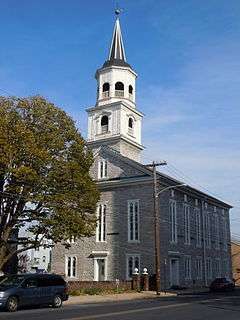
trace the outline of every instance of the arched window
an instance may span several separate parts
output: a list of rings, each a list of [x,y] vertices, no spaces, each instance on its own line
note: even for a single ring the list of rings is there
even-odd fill
[[[123,97],[124,95],[124,84],[121,82],[117,82],[115,85],[115,96],[119,97]]]
[[[129,118],[128,122],[128,126],[129,128],[133,128],[133,119],[131,118]]]
[[[107,133],[108,131],[108,127],[109,121],[108,116],[104,115],[101,119],[101,133]]]
[[[129,95],[129,99],[132,99],[133,95],[133,89],[132,85],[129,85],[128,90]]]
[[[133,135],[134,131],[133,132],[134,128],[133,130],[134,124],[134,122],[132,117],[129,117],[128,120],[128,133],[131,135]]]
[[[103,86],[103,92],[109,91],[110,86],[109,83],[104,83]]]
[[[105,98],[109,97],[109,93],[110,87],[109,82],[108,84],[107,82],[103,84],[102,89],[102,97]]]

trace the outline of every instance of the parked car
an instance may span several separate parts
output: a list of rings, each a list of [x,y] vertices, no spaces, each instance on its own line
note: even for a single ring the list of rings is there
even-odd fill
[[[62,306],[62,302],[68,300],[67,286],[66,282],[61,276],[53,274],[19,274],[17,275],[9,275],[0,277],[0,308],[4,308],[11,312],[15,311],[21,306],[31,306],[50,305],[55,308],[58,308]]]
[[[232,281],[228,279],[223,277],[224,278],[217,278],[212,282],[210,286],[210,290],[211,292],[222,291],[233,291],[235,289],[235,285],[234,281]]]

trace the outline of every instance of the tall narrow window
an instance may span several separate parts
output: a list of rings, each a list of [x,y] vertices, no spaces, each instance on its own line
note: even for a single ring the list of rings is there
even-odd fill
[[[190,206],[185,204],[184,205],[184,240],[185,244],[189,245],[191,240],[190,237]]]
[[[202,244],[201,239],[201,217],[200,210],[199,208],[195,208],[194,210],[195,214],[196,232],[196,247],[201,247]]]
[[[218,258],[215,260],[214,267],[214,277],[217,278],[221,277],[221,263],[220,258]]]
[[[189,256],[185,256],[184,259],[184,266],[185,278],[186,280],[190,280],[191,278],[191,257]]]
[[[75,257],[77,256],[67,256],[66,259],[66,263],[65,274],[69,277],[76,277],[77,258]]]
[[[110,87],[109,83],[104,83],[102,89],[102,97],[105,98],[109,97],[109,93]]]
[[[212,262],[211,258],[207,258],[206,261],[206,269],[207,277],[210,281],[212,278]]]
[[[140,240],[139,233],[139,200],[131,200],[129,201],[128,202],[128,241],[138,241]]]
[[[128,133],[131,135],[133,135],[133,119],[134,118],[130,117],[128,119]]]
[[[98,206],[97,219],[97,223],[96,238],[97,242],[105,242],[106,240],[106,205],[101,204]]]
[[[211,248],[211,230],[210,217],[209,213],[206,213],[205,216],[205,232],[206,240],[205,238],[206,243],[206,247],[209,248]]]
[[[201,280],[202,278],[202,257],[196,257],[196,278],[197,280]]]
[[[137,268],[139,273],[140,269],[140,255],[127,255],[127,279],[131,279],[134,272],[134,269]]]
[[[129,99],[132,99],[133,93],[133,88],[130,84],[128,88],[129,90]]]
[[[214,224],[213,228],[214,226],[215,240],[215,249],[218,249],[216,250],[220,249],[220,232],[219,221],[219,217],[217,213],[215,214],[214,215]]]
[[[227,233],[227,220],[225,216],[224,215],[222,219],[223,233],[223,240],[222,238],[223,244],[223,250],[226,251],[227,251],[228,240]]]
[[[98,178],[101,179],[107,178],[107,161],[104,159],[103,159],[99,161],[98,164]]]
[[[169,216],[170,224],[170,241],[173,243],[177,243],[177,218],[176,201],[174,200],[170,200],[169,208],[170,210],[170,218]]]
[[[103,117],[102,115],[101,122],[101,133],[103,134],[108,132],[109,130],[109,121],[108,116],[104,115]]]
[[[124,97],[124,84],[121,82],[117,82],[115,85],[115,96],[118,97]]]

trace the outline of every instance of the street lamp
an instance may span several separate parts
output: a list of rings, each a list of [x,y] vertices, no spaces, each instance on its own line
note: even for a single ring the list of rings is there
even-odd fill
[[[160,190],[157,194],[156,197],[157,197],[163,192],[167,190],[172,189],[178,187],[187,186],[187,184],[183,183],[182,184],[172,185],[174,186],[169,186]]]
[[[156,277],[156,294],[159,295],[160,293],[160,221],[159,206],[160,208],[159,201],[159,195],[167,190],[179,187],[186,186],[188,185],[184,183],[183,183],[170,186],[164,188],[159,191],[157,189],[157,174],[156,167],[158,166],[167,165],[167,161],[163,161],[158,163],[154,162],[151,164],[147,164],[146,167],[151,167],[153,170],[153,186],[154,208],[154,224],[155,234],[154,238],[155,242],[155,255]]]

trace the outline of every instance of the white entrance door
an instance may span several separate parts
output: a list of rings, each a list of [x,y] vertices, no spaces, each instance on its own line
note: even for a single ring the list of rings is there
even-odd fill
[[[98,264],[98,281],[104,281],[105,279],[105,259],[99,259],[97,260]]]
[[[178,286],[179,284],[179,260],[176,258],[171,258],[170,261],[170,286]]]
[[[102,258],[95,258],[94,261],[94,280],[97,281],[105,281],[107,280],[106,265],[106,259]]]

